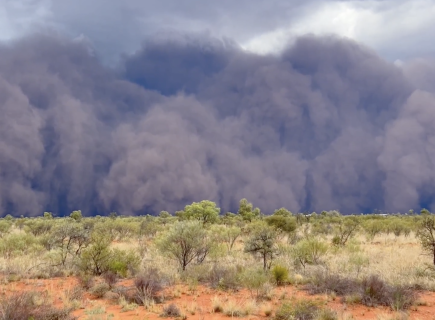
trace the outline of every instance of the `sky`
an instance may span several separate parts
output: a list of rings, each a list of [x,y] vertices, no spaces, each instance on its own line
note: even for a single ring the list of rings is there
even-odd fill
[[[91,1],[75,0],[0,0],[0,184],[0,215],[35,216],[47,211],[62,215],[81,209],[85,215],[106,214],[115,211],[121,214],[155,214],[163,210],[174,212],[193,202],[208,199],[216,202],[225,211],[237,211],[239,199],[246,198],[268,215],[282,206],[296,212],[338,210],[344,213],[403,212],[425,208],[435,210],[435,44],[435,1],[391,1],[251,0],[206,2],[197,0],[95,0]]]
[[[71,37],[86,37],[108,62],[114,63],[121,53],[130,53],[138,49],[142,41],[159,33],[180,32],[205,33],[217,37],[229,37],[248,50],[259,53],[275,53],[283,50],[286,44],[297,36],[312,33],[319,35],[326,34],[335,34],[356,40],[374,49],[383,57],[392,61],[434,55],[435,45],[431,38],[435,31],[435,0],[366,0],[362,1],[290,0],[249,0],[207,2],[196,0],[177,1],[173,0],[95,0],[91,1],[75,0],[1,0],[0,5],[0,39],[9,40],[40,30],[55,30]]]

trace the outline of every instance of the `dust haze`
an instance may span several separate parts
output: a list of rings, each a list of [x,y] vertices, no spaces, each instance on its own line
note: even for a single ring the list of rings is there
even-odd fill
[[[0,46],[0,215],[40,215],[45,210],[63,216],[79,208],[85,215],[106,214],[113,211],[123,214],[154,214],[162,210],[173,212],[192,202],[207,199],[217,202],[224,211],[235,211],[241,198],[246,198],[267,213],[284,206],[294,212],[337,209],[344,213],[371,212],[376,209],[394,212],[425,207],[435,211],[435,62],[428,59],[416,59],[399,66],[384,60],[373,50],[353,41],[331,36],[307,36],[299,38],[280,54],[263,56],[245,51],[233,40],[194,35],[149,38],[135,54],[124,56],[121,64],[113,69],[106,67],[84,41],[72,41],[57,35],[34,35]]]

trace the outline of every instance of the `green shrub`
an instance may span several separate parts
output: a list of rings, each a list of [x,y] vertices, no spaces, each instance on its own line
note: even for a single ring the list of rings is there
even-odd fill
[[[112,253],[109,248],[110,244],[110,237],[105,233],[101,231],[97,231],[92,234],[91,239],[91,244],[86,248],[82,252],[80,257],[79,266],[80,270],[86,273],[91,273],[95,275],[100,275],[105,272],[109,270],[109,263],[112,257]]]
[[[269,269],[274,258],[278,253],[278,248],[277,243],[278,237],[278,233],[275,228],[270,226],[263,222],[258,222],[251,225],[252,228],[250,237],[245,243],[244,252],[250,253],[254,256],[259,257],[263,262],[263,270]]]
[[[0,222],[0,238],[1,238],[10,232],[11,227],[13,223],[7,220],[1,219]]]
[[[138,255],[132,250],[127,251],[118,249],[112,249],[110,256],[110,260],[108,264],[108,270],[122,277],[126,277],[128,273],[135,274],[139,267],[140,263],[140,259]]]
[[[75,210],[77,211],[73,211],[70,215],[70,217],[76,221],[81,221],[83,217],[82,214],[81,210]]]
[[[275,320],[312,320],[316,319],[318,315],[320,310],[318,306],[315,302],[308,300],[303,300],[295,303],[286,302],[281,305],[276,312],[275,316]]]
[[[36,243],[36,239],[32,236],[28,234],[11,233],[5,236],[5,237],[0,239],[0,254],[6,259],[10,259],[16,256],[20,256],[34,252],[37,250],[44,249]]]
[[[264,291],[265,287],[269,280],[268,276],[263,270],[259,269],[246,269],[240,276],[240,280],[242,285],[250,291],[252,296],[255,296],[256,298],[260,298],[264,295]]]
[[[296,218],[289,216],[277,215],[273,215],[269,216],[264,220],[268,223],[267,224],[273,227],[280,232],[284,233],[285,234],[289,234],[295,231],[297,227],[296,220]]]
[[[47,234],[49,233],[54,224],[53,220],[41,219],[31,219],[26,221],[26,223],[25,228],[26,232],[33,234],[34,236],[38,236],[42,235]]]
[[[337,312],[333,310],[329,309],[323,309],[321,310],[320,310],[316,318],[316,320],[337,320],[338,318]]]
[[[306,265],[318,264],[321,263],[321,259],[327,252],[328,248],[326,244],[314,238],[309,238],[311,239],[306,239],[302,240],[296,244],[293,248],[291,253],[295,266],[301,266],[305,269]]]
[[[218,288],[222,290],[237,290],[240,286],[240,280],[238,276],[238,272],[235,267],[229,267],[217,265],[214,265],[212,269],[209,271],[208,280],[210,284],[213,288]]]
[[[202,263],[209,253],[213,245],[208,232],[203,228],[203,224],[198,221],[180,221],[182,222],[177,222],[158,239],[157,239],[156,244],[157,248],[165,255],[174,260],[179,264],[181,271],[185,271],[187,266],[193,262]]]
[[[272,273],[274,280],[277,285],[281,285],[287,282],[288,280],[288,270],[286,267],[279,265],[275,265],[272,269]]]
[[[149,219],[147,219],[142,221],[139,227],[139,235],[147,238],[151,238],[155,236],[156,235],[158,231],[162,230],[162,225],[157,222],[157,221]]]
[[[339,246],[344,246],[347,242],[350,239],[354,236],[358,230],[359,226],[359,220],[354,216],[344,216],[346,217],[341,217],[337,220],[334,231],[335,235],[332,240],[332,244]]]

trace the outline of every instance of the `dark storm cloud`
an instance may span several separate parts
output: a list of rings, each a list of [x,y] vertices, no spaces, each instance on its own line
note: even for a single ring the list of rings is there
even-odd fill
[[[214,2],[206,2],[198,0],[189,0],[181,2],[170,0],[129,0],[125,1],[115,0],[96,0],[91,2],[83,0],[75,1],[55,1],[51,4],[52,20],[60,26],[64,26],[67,30],[78,34],[83,33],[107,48],[113,48],[113,42],[126,48],[135,48],[137,44],[144,36],[148,36],[162,30],[193,32],[208,30],[215,32],[219,35],[229,35],[233,38],[244,40],[258,33],[277,28],[301,11],[305,7],[311,3],[318,3],[323,1],[316,0],[304,1],[300,0],[284,1],[248,0],[234,1],[226,0]]]
[[[435,119],[435,103],[432,80],[435,73],[429,60],[419,60],[400,68],[382,59],[373,51],[355,42],[334,37],[302,37],[279,56],[261,56],[243,51],[231,41],[199,36],[177,36],[146,41],[142,49],[124,59],[124,66],[116,73],[104,67],[89,51],[85,44],[51,36],[33,36],[0,48],[0,109],[2,113],[0,132],[0,159],[1,163],[0,204],[1,213],[40,215],[43,209],[64,215],[75,209],[82,209],[86,215],[113,211],[126,214],[155,213],[161,210],[175,211],[194,201],[209,199],[217,202],[224,210],[236,210],[239,199],[245,197],[268,213],[283,206],[295,211],[337,209],[347,213],[379,209],[403,211],[423,205],[433,207],[435,178],[432,167]]]

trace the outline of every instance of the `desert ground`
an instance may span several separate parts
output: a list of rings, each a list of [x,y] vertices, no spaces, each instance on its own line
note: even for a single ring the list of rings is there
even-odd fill
[[[331,212],[313,216],[277,215],[285,218],[273,219],[264,215],[247,222],[236,215],[209,222],[163,214],[157,217],[77,217],[53,218],[49,216],[34,218],[3,218],[0,222],[3,226],[0,241],[0,319],[162,319],[166,318],[189,319],[298,319],[302,320],[353,319],[435,319],[435,272],[432,253],[427,245],[427,236],[431,235],[427,222],[435,221],[433,215],[368,216],[348,217]]]

